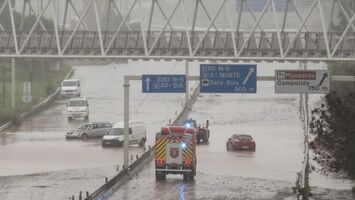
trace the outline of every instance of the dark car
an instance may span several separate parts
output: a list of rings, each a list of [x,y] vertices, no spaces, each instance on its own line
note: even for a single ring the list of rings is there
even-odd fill
[[[249,150],[254,151],[256,150],[256,146],[255,142],[252,137],[252,136],[245,134],[235,134],[230,138],[228,138],[228,140],[226,144],[227,151],[244,150]]]

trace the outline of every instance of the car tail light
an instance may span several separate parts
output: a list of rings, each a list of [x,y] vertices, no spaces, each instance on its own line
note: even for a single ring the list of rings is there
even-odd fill
[[[240,142],[240,140],[236,139],[235,138],[234,142]]]
[[[156,160],[156,164],[165,164],[165,160]]]
[[[191,160],[186,160],[183,162],[185,166],[187,166],[191,165]]]

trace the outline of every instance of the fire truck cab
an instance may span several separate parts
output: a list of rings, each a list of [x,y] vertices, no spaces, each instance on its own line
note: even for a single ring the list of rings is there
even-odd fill
[[[182,174],[184,180],[193,180],[196,173],[196,136],[194,128],[187,128],[183,126],[179,125],[167,125],[169,126],[162,127],[160,132],[156,133],[155,150],[155,171],[157,180],[165,180],[167,174]]]

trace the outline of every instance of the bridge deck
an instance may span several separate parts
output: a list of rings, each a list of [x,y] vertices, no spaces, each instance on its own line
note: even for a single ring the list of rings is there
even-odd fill
[[[59,42],[54,31],[41,31],[32,33],[29,38],[29,32],[24,32],[18,33],[16,37],[18,45],[21,50],[21,55],[28,55],[68,56],[84,56],[93,57],[97,56],[120,57],[124,56],[145,57],[193,57],[196,59],[210,57],[223,57],[232,59],[255,58],[264,58],[283,57],[284,59],[293,58],[309,58],[324,59],[328,57],[324,34],[321,32],[304,32],[297,35],[296,32],[285,32],[281,34],[281,39],[282,45],[278,45],[277,32],[254,32],[251,36],[249,32],[237,32],[233,41],[231,32],[208,32],[204,38],[204,32],[191,32],[188,39],[185,31],[163,32],[159,38],[159,31],[151,31],[144,36],[147,44],[147,51],[146,53],[143,37],[140,31],[121,32],[115,36],[115,32],[102,32],[102,46],[99,39],[99,35],[97,31],[79,31],[72,35],[72,32],[59,32]],[[355,34],[349,34],[337,45],[341,38],[341,33],[329,33],[326,37],[329,42],[330,51],[335,53],[330,57],[335,58],[347,58],[351,59],[355,57]],[[16,51],[13,33],[9,32],[0,32],[0,55],[16,55]],[[189,49],[188,40],[190,40],[191,48],[191,53]]]

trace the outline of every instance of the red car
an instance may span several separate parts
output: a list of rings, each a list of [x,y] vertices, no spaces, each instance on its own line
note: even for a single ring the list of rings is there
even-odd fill
[[[228,138],[228,140],[226,144],[227,151],[244,150],[248,150],[255,151],[256,147],[255,141],[253,140],[252,136],[245,134],[235,134],[230,138]]]

